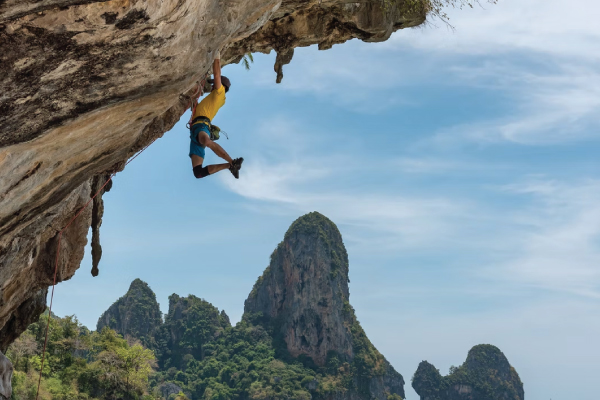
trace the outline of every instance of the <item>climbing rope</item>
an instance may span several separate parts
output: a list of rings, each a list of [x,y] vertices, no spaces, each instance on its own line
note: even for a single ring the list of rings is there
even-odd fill
[[[59,233],[58,238],[58,244],[55,263],[55,267],[52,287],[51,298],[48,315],[48,321],[45,333],[45,338],[42,356],[40,372],[36,396],[36,400],[38,399],[44,364],[45,358],[51,314],[55,286],[59,260],[60,248],[63,232],[75,221],[87,207],[112,179],[116,174],[118,172],[113,172],[102,186],[78,212]],[[125,167],[136,158],[150,146],[156,139],[154,139],[147,145],[140,150],[130,159],[125,163]]]

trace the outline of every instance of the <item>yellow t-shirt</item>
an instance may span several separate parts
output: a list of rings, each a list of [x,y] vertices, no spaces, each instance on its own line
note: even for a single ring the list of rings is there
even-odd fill
[[[225,87],[221,86],[219,89],[211,91],[211,93],[202,100],[197,106],[195,110],[194,117],[203,116],[208,118],[212,121],[215,116],[220,108],[225,104]]]

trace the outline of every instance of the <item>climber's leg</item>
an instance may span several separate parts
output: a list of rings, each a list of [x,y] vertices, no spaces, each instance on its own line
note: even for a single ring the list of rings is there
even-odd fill
[[[230,164],[226,163],[222,163],[224,164],[219,164],[211,165],[204,167],[200,164],[193,167],[193,171],[194,175],[197,179],[203,178],[209,175],[213,174],[222,170],[230,168]]]
[[[232,163],[232,159],[226,151],[219,145],[210,139],[207,133],[201,130],[198,134],[198,141],[202,146],[210,148],[215,154],[229,163]]]

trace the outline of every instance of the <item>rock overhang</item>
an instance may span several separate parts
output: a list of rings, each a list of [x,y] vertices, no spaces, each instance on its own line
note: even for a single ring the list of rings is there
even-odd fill
[[[99,179],[124,168],[124,162],[136,152],[172,128],[189,105],[194,83],[208,70],[215,51],[221,47],[225,63],[235,62],[248,52],[269,52],[273,49],[286,57],[278,57],[280,66],[290,61],[292,48],[314,44],[324,49],[353,38],[369,41],[384,41],[397,29],[418,25],[425,20],[426,8],[407,11],[408,0],[393,2],[378,0],[356,3],[337,0],[323,1],[297,1],[257,0],[216,2],[183,0],[146,1],[134,0],[95,1],[91,0],[59,0],[24,2],[10,0],[0,3],[0,62],[3,72],[0,78],[0,228],[0,330],[11,320],[11,327],[25,326],[39,315],[38,307],[27,316],[17,310],[51,284],[57,245],[57,234],[89,199]],[[69,279],[79,267],[90,224],[102,216],[90,209],[81,214],[79,221],[68,229],[62,243],[58,281]],[[20,333],[20,327],[5,333],[3,347]]]

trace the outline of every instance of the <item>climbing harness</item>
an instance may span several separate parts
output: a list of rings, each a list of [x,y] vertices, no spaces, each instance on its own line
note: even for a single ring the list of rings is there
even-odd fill
[[[51,299],[48,314],[48,321],[45,333],[45,338],[42,356],[39,380],[36,395],[36,400],[38,399],[41,381],[45,358],[51,314],[55,286],[59,260],[60,248],[63,232],[75,221],[87,207],[112,179],[116,174],[118,172],[113,172],[109,177],[105,183],[102,186],[78,212],[58,234],[58,242],[56,255],[55,266],[51,295]],[[125,163],[125,167],[136,158],[150,146],[157,139],[154,139],[147,145],[140,150],[131,158]]]
[[[207,126],[209,130],[209,136],[211,140],[215,141],[220,138],[220,133],[223,133],[228,140],[228,133],[226,132],[216,125],[212,124],[211,120],[204,116],[198,116],[191,121],[191,123],[187,123],[191,126],[198,124],[203,124]]]

